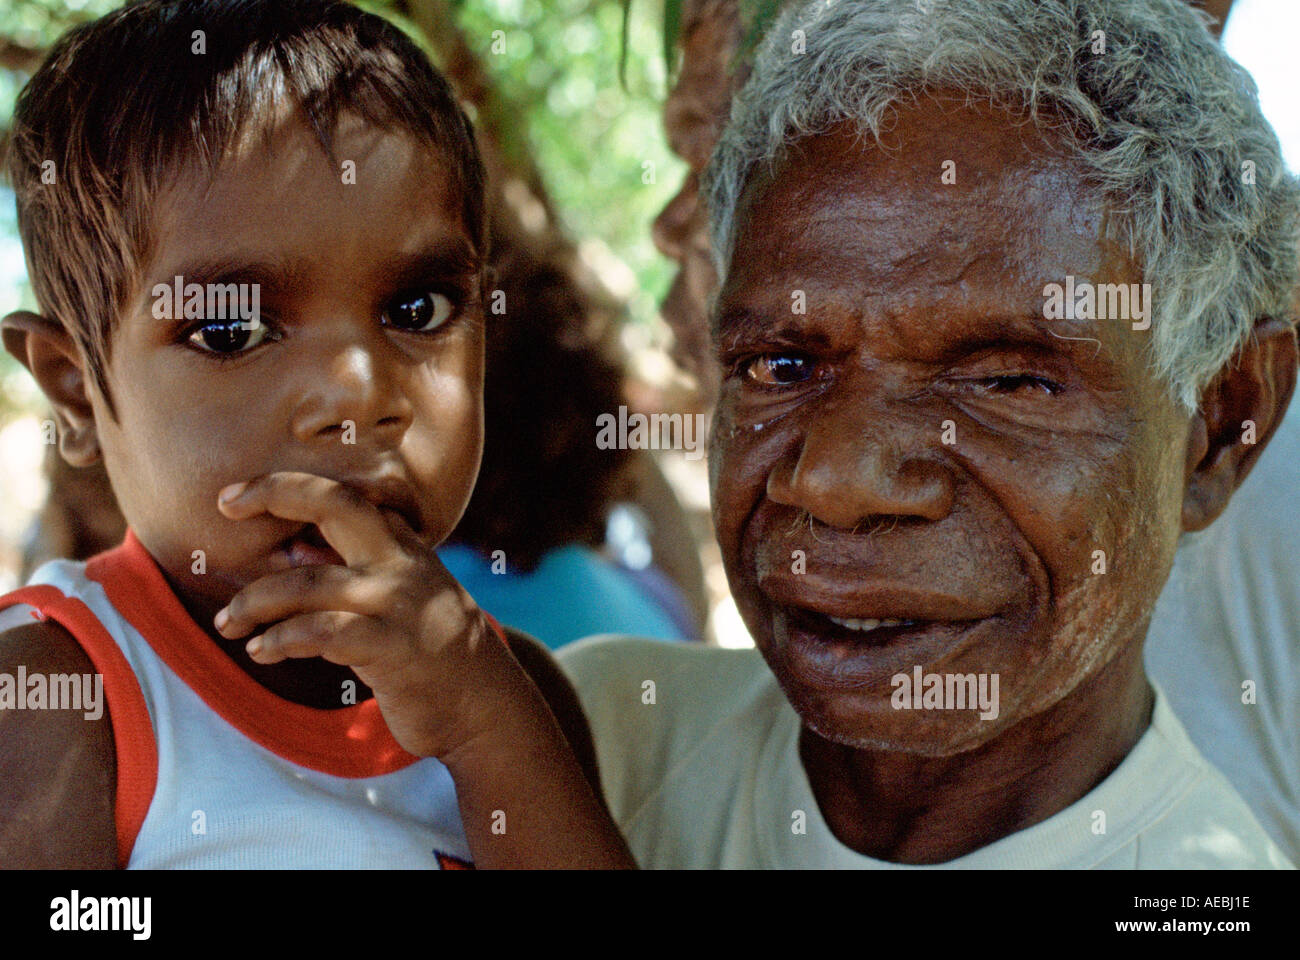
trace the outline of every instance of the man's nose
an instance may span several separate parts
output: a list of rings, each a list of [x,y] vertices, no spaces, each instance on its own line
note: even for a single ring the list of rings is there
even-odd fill
[[[935,424],[932,444],[924,425],[887,419],[879,405],[844,406],[817,415],[809,426],[799,449],[778,463],[768,478],[767,496],[775,502],[807,511],[811,516],[828,526],[850,530],[865,522],[893,518],[943,519],[951,511],[955,496],[953,471],[932,452],[940,437],[940,427]]]
[[[413,406],[401,387],[398,368],[401,360],[381,329],[377,328],[374,335],[364,340],[346,332],[330,335],[321,334],[309,358],[304,357],[304,368],[312,372],[303,378],[302,395],[295,411],[292,427],[295,438],[301,443],[317,443],[322,441],[368,443],[383,448],[397,447],[413,419]]]
[[[679,191],[660,213],[652,225],[652,238],[657,248],[664,256],[679,262],[684,259],[687,246],[690,239],[699,207],[699,182],[696,173],[690,173]]]

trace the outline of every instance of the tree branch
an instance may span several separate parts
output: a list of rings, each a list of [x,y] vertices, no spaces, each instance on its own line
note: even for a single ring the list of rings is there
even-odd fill
[[[47,50],[35,48],[21,44],[6,36],[0,36],[0,68],[21,72],[29,75],[35,72],[45,58]]]

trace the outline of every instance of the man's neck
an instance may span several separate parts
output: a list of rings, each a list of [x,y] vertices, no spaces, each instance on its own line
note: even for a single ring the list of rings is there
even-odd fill
[[[862,750],[829,742],[804,726],[800,738],[800,754],[818,805],[836,838],[855,851],[877,859],[906,864],[936,864],[953,860],[1048,818],[1078,801],[1109,775],[1133,748],[1150,724],[1154,697],[1143,668],[1141,642],[1133,642],[1105,667],[1044,713],[1024,720],[984,746],[950,757],[929,757],[885,751]]]

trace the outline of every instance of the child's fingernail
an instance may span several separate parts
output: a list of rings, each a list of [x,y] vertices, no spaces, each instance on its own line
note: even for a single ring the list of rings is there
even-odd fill
[[[229,503],[241,495],[248,485],[245,481],[226,486],[219,492],[219,502],[223,503]]]
[[[261,635],[251,639],[246,645],[246,650],[250,657],[256,657],[262,650],[263,645]]]
[[[216,614],[214,621],[215,627],[219,630],[224,628],[230,619],[228,611],[228,608],[224,608]]]

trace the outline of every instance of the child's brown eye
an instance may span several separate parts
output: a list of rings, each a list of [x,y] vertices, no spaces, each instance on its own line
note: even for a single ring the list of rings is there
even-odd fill
[[[384,312],[385,324],[409,331],[427,332],[438,329],[452,317],[455,308],[451,300],[445,295],[432,291],[423,291],[413,294],[405,294],[390,301]]]
[[[232,320],[207,324],[195,330],[188,338],[190,343],[204,351],[219,354],[232,354],[245,351],[260,344],[270,332],[267,325],[256,320],[249,322],[238,320]]]

